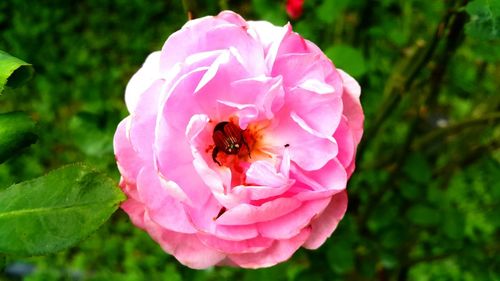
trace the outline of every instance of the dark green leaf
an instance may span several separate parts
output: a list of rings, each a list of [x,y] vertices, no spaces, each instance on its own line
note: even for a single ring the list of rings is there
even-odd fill
[[[36,142],[37,138],[35,134],[35,123],[27,114],[20,112],[12,112],[8,113],[4,113],[0,114],[0,164],[17,153],[22,149]]]
[[[5,85],[11,87],[16,87],[24,83],[31,78],[34,72],[33,67],[29,64],[0,50],[0,94],[3,92]]]
[[[408,199],[412,200],[417,199],[421,196],[422,192],[422,188],[417,184],[409,181],[405,181],[401,186],[401,192],[402,196]]]
[[[403,170],[408,177],[414,181],[418,183],[422,183],[424,184],[430,181],[432,176],[432,172],[430,167],[426,159],[420,154],[411,154],[408,158],[404,165]]]
[[[87,237],[105,222],[118,207],[124,196],[111,179],[81,164],[76,164],[64,167],[51,172],[45,176],[29,181],[14,185],[0,193],[0,252],[9,254],[30,255],[49,254],[70,247]]]
[[[368,228],[373,231],[377,231],[384,227],[385,227],[393,223],[393,220],[399,216],[398,210],[397,206],[393,203],[387,202],[373,209],[370,213],[370,217],[367,224]]]
[[[281,2],[277,1],[257,0],[252,0],[252,5],[258,15],[260,19],[269,21],[276,25],[283,26],[287,21],[287,16]]]
[[[466,10],[470,16],[470,20],[466,27],[466,32],[470,35],[479,39],[484,40],[500,39],[500,0],[476,0],[471,2],[466,6]]]
[[[384,268],[388,268],[390,269],[394,268],[398,265],[398,261],[399,262],[397,258],[394,254],[393,252],[385,252],[381,254],[381,259],[380,261]]]
[[[458,240],[462,239],[465,233],[465,219],[463,215],[457,210],[453,209],[449,209],[444,214],[443,230],[447,237],[451,239]]]
[[[409,220],[416,225],[427,226],[437,225],[440,221],[440,214],[437,210],[424,205],[417,205],[410,208],[407,215]]]
[[[93,156],[111,155],[113,152],[113,134],[104,131],[98,127],[99,120],[97,115],[86,113],[80,113],[72,118],[71,119],[68,126],[73,136],[75,145],[79,147],[86,155]]]
[[[337,273],[344,273],[350,270],[354,267],[354,262],[355,258],[354,251],[354,246],[346,239],[335,239],[331,245],[328,250],[327,255],[328,261],[332,270]]]
[[[360,77],[366,73],[366,67],[364,58],[362,52],[359,50],[350,46],[344,45],[335,45],[324,52],[333,62],[335,66],[346,71],[346,72],[355,77]]]
[[[349,4],[350,0],[325,0],[320,6],[315,9],[316,13],[317,16],[319,20],[325,23],[329,23],[330,24],[336,21],[343,12],[347,5]]]

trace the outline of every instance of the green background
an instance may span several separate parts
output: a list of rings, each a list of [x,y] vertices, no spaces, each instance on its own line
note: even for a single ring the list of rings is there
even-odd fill
[[[319,45],[336,65],[355,76],[362,86],[362,102],[366,116],[366,130],[358,155],[358,167],[349,184],[349,210],[333,236],[317,251],[299,250],[289,261],[269,269],[251,270],[218,267],[199,271],[188,269],[166,254],[142,231],[134,228],[124,213],[120,210],[98,231],[78,246],[54,255],[39,257],[8,257],[0,280],[357,280],[500,280],[500,127],[500,84],[499,1],[475,0],[467,5],[468,1],[390,0],[306,0],[302,17],[292,22],[295,31]],[[34,65],[36,73],[33,79],[21,89],[6,89],[0,100],[0,112],[24,110],[38,123],[38,142],[19,156],[0,165],[0,188],[41,175],[64,164],[85,161],[110,174],[117,182],[119,177],[114,161],[112,139],[117,123],[127,115],[123,97],[127,81],[150,53],[161,48],[168,35],[180,28],[188,18],[181,1],[154,1],[126,0],[50,1],[0,0],[0,49]],[[218,13],[221,9],[232,9],[248,19],[264,19],[283,26],[288,20],[283,1],[183,1],[195,17]]]

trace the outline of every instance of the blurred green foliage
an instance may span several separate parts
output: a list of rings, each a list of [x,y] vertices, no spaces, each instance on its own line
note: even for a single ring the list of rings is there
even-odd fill
[[[498,0],[449,0],[437,1],[415,0],[306,0],[302,17],[292,23],[294,30],[319,45],[336,64],[355,76],[363,87],[362,100],[366,116],[366,130],[358,155],[358,164],[348,188],[350,198],[348,212],[332,237],[317,251],[298,251],[290,261],[272,268],[259,270],[220,268],[197,271],[188,269],[163,252],[145,233],[133,227],[124,213],[118,211],[110,222],[76,248],[46,257],[21,258],[9,257],[6,262],[7,268],[0,280],[16,280],[15,265],[29,265],[24,280],[395,280],[500,280],[500,222],[498,218],[500,198],[500,61],[500,44],[498,36]],[[181,27],[187,18],[180,1],[90,0],[77,2],[8,0],[0,2],[0,48],[32,64],[36,70],[34,79],[14,94],[2,97],[1,111],[25,110],[39,123],[39,142],[20,156],[0,165],[0,188],[37,176],[63,164],[84,160],[106,171],[118,180],[112,149],[112,138],[117,124],[127,114],[123,99],[125,84],[151,51],[160,49],[167,36]],[[264,19],[283,26],[287,20],[283,1],[204,0],[192,1],[191,12],[196,17],[217,13],[221,9],[232,9],[249,19]]]

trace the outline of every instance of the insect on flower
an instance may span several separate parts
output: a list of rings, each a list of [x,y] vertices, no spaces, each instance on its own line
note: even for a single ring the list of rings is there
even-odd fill
[[[215,146],[212,153],[212,158],[214,162],[221,166],[221,163],[217,160],[217,156],[220,150],[221,151],[229,155],[237,155],[244,144],[247,149],[250,157],[250,148],[245,140],[243,135],[243,131],[237,126],[232,123],[227,121],[224,121],[219,123],[214,127],[213,136],[212,136]]]

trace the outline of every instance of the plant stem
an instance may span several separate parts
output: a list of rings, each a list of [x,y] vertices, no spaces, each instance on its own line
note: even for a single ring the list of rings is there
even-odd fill
[[[434,59],[438,43],[443,39],[447,40],[445,47],[440,51],[435,59],[439,62],[447,62],[455,51],[461,41],[459,39],[465,23],[463,14],[456,14],[456,9],[450,8],[436,28],[432,41],[419,57],[418,51],[410,61],[416,60],[417,62],[414,67],[410,66],[408,77],[395,85],[390,87],[388,91],[389,95],[385,103],[382,107],[382,111],[376,118],[373,125],[367,134],[367,139],[371,139],[377,133],[386,117],[390,115],[396,105],[401,99],[403,93],[410,90],[418,75],[425,66]],[[410,129],[403,143],[390,158],[392,161],[388,177],[386,181],[382,186],[389,188],[397,185],[396,183],[401,174],[399,173],[414,141],[414,137],[417,133],[417,127],[421,117],[417,114],[410,122]],[[370,212],[379,205],[387,189],[380,188],[371,195],[371,199],[359,217],[358,222],[364,229]],[[431,96],[431,90],[439,89],[431,84],[432,89],[427,89],[427,91],[417,105],[422,106],[428,103]],[[435,69],[440,77],[436,77],[437,81],[441,80],[447,67],[440,67]],[[454,6],[454,3],[449,4]]]
[[[364,140],[371,140],[374,136],[378,134],[384,122],[390,115],[401,100],[402,96],[410,89],[418,76],[425,67],[432,59],[440,40],[444,38],[445,32],[444,32],[450,23],[451,18],[458,10],[450,8],[438,25],[430,42],[426,48],[420,48],[418,41],[416,45],[418,49],[415,52],[408,60],[406,64],[408,68],[403,70],[402,72],[408,74],[403,78],[400,73],[401,69],[395,67],[395,71],[388,82],[383,95],[385,98],[371,126],[366,129],[364,136]],[[363,155],[368,143],[367,141],[363,141],[360,145],[358,155],[362,156]]]
[[[494,112],[490,114],[479,118],[471,119],[456,123],[446,127],[438,129],[433,130],[418,139],[414,142],[412,146],[412,150],[419,150],[432,142],[436,140],[441,139],[441,140],[447,136],[461,133],[465,129],[469,127],[479,125],[484,126],[492,124],[495,124],[500,121],[500,112]]]

